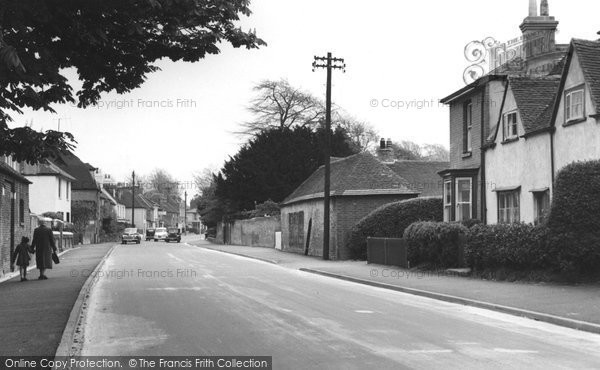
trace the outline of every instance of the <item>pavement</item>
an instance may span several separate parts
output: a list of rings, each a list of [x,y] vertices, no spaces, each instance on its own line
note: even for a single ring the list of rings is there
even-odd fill
[[[60,342],[74,305],[84,284],[90,274],[115,243],[84,246],[72,249],[60,254],[60,263],[46,273],[48,280],[36,280],[39,274],[37,270],[33,270],[28,273],[29,282],[20,282],[19,276],[0,283],[0,325],[3,337],[0,343],[0,356],[16,356],[20,355],[37,356],[54,356]]]
[[[279,263],[269,263],[181,243],[143,242],[139,245],[118,245],[102,263],[98,273],[100,277],[90,292],[84,322],[81,356],[208,356],[272,356],[274,369],[418,369],[587,368],[596,368],[600,360],[600,336],[594,334],[486,310],[363,285],[288,268],[284,262],[294,265],[297,256],[272,255]]]
[[[395,267],[369,264],[363,261],[324,261],[319,258],[300,255],[281,251],[271,248],[225,245],[219,245],[203,241],[192,244],[206,248],[256,259],[286,267],[363,284],[481,308],[489,309],[559,325],[600,334],[600,284],[571,285],[561,284],[507,282],[491,281],[475,278],[422,272]]]

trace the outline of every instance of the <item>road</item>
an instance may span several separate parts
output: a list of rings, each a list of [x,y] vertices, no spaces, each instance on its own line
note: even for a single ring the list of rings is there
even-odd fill
[[[485,310],[453,304],[319,276],[275,265],[183,244],[144,242],[140,245],[119,245],[108,259],[90,296],[82,355],[225,355],[273,356],[274,369],[343,369],[460,368],[464,369],[497,368],[600,368],[600,336]]]

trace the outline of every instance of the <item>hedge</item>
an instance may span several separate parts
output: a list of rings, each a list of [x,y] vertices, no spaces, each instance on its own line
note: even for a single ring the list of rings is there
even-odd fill
[[[468,265],[477,270],[504,268],[519,270],[555,269],[556,265],[556,255],[548,242],[548,228],[543,225],[517,224],[474,225],[469,231],[465,251],[465,257]]]
[[[423,263],[430,263],[438,267],[459,267],[462,262],[459,259],[459,246],[464,240],[469,231],[468,228],[459,223],[429,222],[417,222],[410,225],[405,229],[403,236],[407,243],[408,251],[408,259],[413,266]]]
[[[346,247],[353,253],[353,258],[365,260],[367,256],[367,237],[378,237],[401,238],[406,227],[415,222],[420,221],[443,221],[443,204],[441,198],[427,197],[429,198],[415,198],[398,202],[390,203],[377,208],[362,219],[350,230],[350,235]]]
[[[597,271],[600,266],[600,160],[582,162],[576,162],[566,166],[558,173],[555,182],[553,199],[548,218],[548,226],[550,230],[549,240],[553,249],[557,251],[560,268],[564,271],[574,271],[585,273]]]

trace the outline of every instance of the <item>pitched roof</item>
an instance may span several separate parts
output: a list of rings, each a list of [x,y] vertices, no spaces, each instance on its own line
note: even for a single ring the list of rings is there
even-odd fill
[[[577,39],[573,39],[571,45],[576,50],[583,73],[590,89],[592,100],[595,105],[597,114],[600,114],[600,41],[593,41]]]
[[[418,194],[419,192],[409,188],[409,183],[384,164],[377,160],[372,154],[362,153],[331,162],[330,189],[331,196],[366,195],[391,194]],[[324,178],[324,166],[321,166],[292,193],[284,200],[283,204],[287,204],[305,200],[323,198]]]
[[[33,165],[26,163],[23,164],[23,168],[22,173],[25,176],[55,176],[64,178],[71,181],[76,181],[76,179],[51,161],[50,160],[46,160],[37,164]]]
[[[534,132],[551,125],[551,115],[548,115],[548,111],[552,109],[555,98],[559,88],[560,80],[559,76],[535,77],[517,77],[511,76],[509,79],[509,86],[513,93],[520,115],[523,126],[526,134]]]
[[[153,205],[152,202],[144,198],[142,194],[135,193],[135,197],[134,208],[153,209]],[[126,208],[131,208],[132,202],[132,195],[131,191],[127,190],[122,190],[116,200],[120,203],[126,206]]]
[[[75,178],[75,180],[72,185],[72,190],[95,190],[100,191],[100,190],[94,178],[91,173],[91,171],[96,169],[88,163],[82,162],[77,156],[72,153],[64,154],[60,153],[56,154],[55,163],[62,169]]]
[[[441,196],[443,193],[443,181],[437,172],[444,170],[450,166],[450,162],[438,161],[427,161],[406,160],[402,161],[397,161],[387,164],[394,172],[407,181],[408,181],[410,188],[419,192],[421,196]]]
[[[11,167],[2,161],[0,161],[0,173],[3,173],[9,176],[22,183],[27,184],[31,184],[31,182]]]

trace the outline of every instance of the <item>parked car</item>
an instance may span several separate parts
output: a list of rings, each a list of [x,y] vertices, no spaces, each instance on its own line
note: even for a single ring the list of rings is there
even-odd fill
[[[178,243],[181,241],[181,234],[178,228],[173,228],[173,227],[167,229],[167,236],[165,240],[166,242],[175,241]]]
[[[126,244],[130,242],[135,242],[136,244],[140,244],[141,242],[141,236],[138,232],[137,228],[126,228],[123,232],[121,240],[122,244]]]
[[[156,242],[160,240],[164,240],[166,239],[168,235],[167,230],[165,227],[160,227],[155,229],[154,237],[154,241]]]
[[[147,241],[154,239],[155,231],[155,229],[153,228],[149,228],[146,230],[146,234],[145,239]]]

